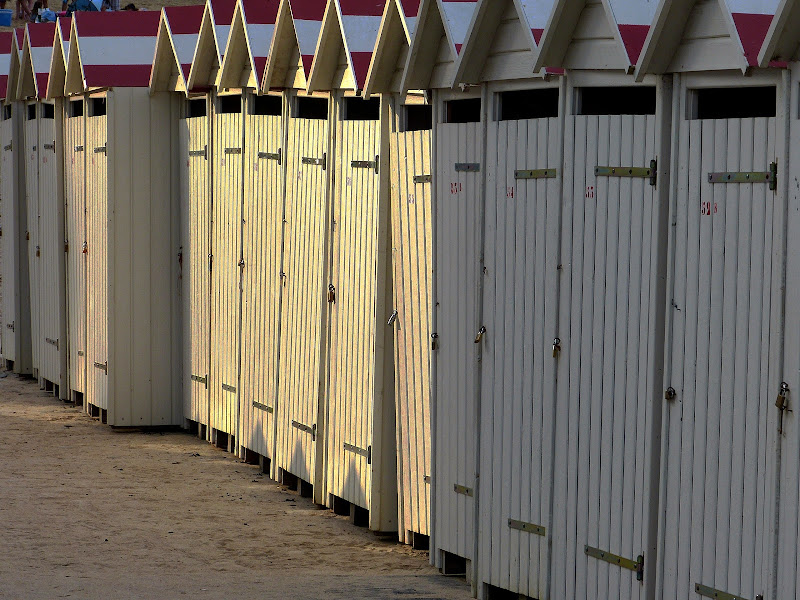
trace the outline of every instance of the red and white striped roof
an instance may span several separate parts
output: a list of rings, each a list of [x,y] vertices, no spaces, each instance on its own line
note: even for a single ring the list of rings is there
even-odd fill
[[[104,87],[148,87],[150,78],[161,14],[155,11],[86,12],[80,11],[73,14],[73,28],[70,42],[71,48],[68,60],[70,65],[77,60],[83,78],[82,89]],[[69,82],[72,69],[68,69],[67,87],[72,91],[78,90],[79,82]]]
[[[268,55],[275,29],[280,0],[240,0],[240,7],[244,20],[247,39],[247,45],[252,66],[256,74],[256,81],[260,83],[263,79]]]
[[[365,83],[363,89],[364,96],[368,97],[375,93],[398,92],[400,89],[391,89],[396,70],[403,67],[399,62],[403,56],[403,50],[409,47],[415,30],[420,2],[416,0],[387,0],[376,41]]]
[[[448,37],[453,45],[457,54],[460,53],[463,44],[464,44],[473,14],[477,6],[478,0],[438,0]]]
[[[19,57],[21,57],[24,41],[25,31],[26,27],[20,27],[13,30],[16,38],[16,49]]]
[[[26,32],[23,53],[22,69],[30,69],[31,73],[24,73],[20,80],[24,82],[29,74],[32,86],[24,90],[20,90],[23,97],[34,96],[38,98],[44,97],[46,94],[56,33],[56,23],[31,23],[26,26]]]
[[[293,22],[299,50],[307,80],[310,74],[321,29],[326,6],[326,0],[289,0]]]
[[[209,0],[205,9],[209,13],[212,20],[214,33],[219,61],[221,65],[227,43],[234,14],[236,8],[237,0]]]
[[[534,38],[536,44],[538,45],[540,41],[554,4],[554,0],[518,0],[520,7]]]
[[[6,96],[10,65],[11,61],[12,43],[12,32],[8,31],[0,32],[0,99],[4,100]]]
[[[335,0],[341,26],[342,36],[352,74],[355,81],[356,89],[363,89],[376,43],[385,4],[385,0]]]
[[[50,99],[64,95],[64,87],[69,49],[69,44],[71,29],[71,18],[67,17],[59,17],[56,22],[55,38],[53,44],[53,49],[45,97]]]
[[[772,64],[782,66],[796,57],[800,41],[800,3],[795,0],[781,0],[776,10],[758,57],[759,66],[766,67]]]
[[[778,9],[779,0],[725,0],[733,19],[748,65],[755,67],[758,63],[758,56],[772,21]]]
[[[413,37],[416,27],[417,20],[419,12],[420,0],[394,0],[397,4],[401,15],[403,15],[407,34],[409,40]]]
[[[9,67],[6,88],[6,100],[10,102],[18,100],[18,84],[21,73],[21,67],[22,51],[24,43],[25,31],[25,27],[15,29],[13,33]]]
[[[204,11],[204,5],[163,7],[163,22],[173,50],[176,65],[180,65],[180,73],[186,85],[194,55]]]
[[[630,65],[636,64],[654,19],[658,4],[657,0],[607,0],[620,34]]]

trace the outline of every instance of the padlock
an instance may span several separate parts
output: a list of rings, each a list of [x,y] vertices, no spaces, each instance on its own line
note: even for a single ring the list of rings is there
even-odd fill
[[[486,327],[482,326],[479,330],[474,340],[474,343],[477,344],[481,341],[483,336],[486,332]]]
[[[437,343],[438,337],[438,333],[431,333],[431,336],[430,336],[432,340],[431,347],[432,350],[437,350],[438,346],[438,341]]]
[[[780,386],[780,390],[775,403],[776,407],[781,411],[786,410],[788,404],[787,399],[789,388],[788,384],[786,382],[782,382]]]
[[[88,245],[86,241],[84,241],[82,248],[82,252],[83,254],[87,254],[88,252]]]
[[[677,394],[676,390],[672,387],[668,387],[665,391],[665,400],[666,400],[670,401],[675,399],[677,395]]]
[[[335,303],[335,288],[333,284],[329,284],[327,296],[327,302],[330,303]]]
[[[561,350],[560,342],[561,344],[560,338],[556,337],[553,342],[553,357],[556,358],[558,357]]]

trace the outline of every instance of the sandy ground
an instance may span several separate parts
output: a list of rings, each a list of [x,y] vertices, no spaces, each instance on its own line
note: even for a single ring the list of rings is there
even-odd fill
[[[0,379],[0,500],[0,598],[227,598],[232,600],[251,598],[320,598],[417,600],[470,598],[469,586],[461,579],[445,578],[429,565],[427,553],[383,540],[284,488],[231,455],[185,433],[114,430],[38,389],[34,381],[3,374]]]

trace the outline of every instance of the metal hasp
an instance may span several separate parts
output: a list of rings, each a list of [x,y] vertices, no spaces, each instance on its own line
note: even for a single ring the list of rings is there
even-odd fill
[[[208,380],[207,376],[191,375],[191,380],[195,382],[202,383],[207,389],[208,385]]]
[[[201,156],[207,159],[208,155],[207,150],[208,146],[206,144],[203,149],[194,150],[190,150],[189,152],[189,156],[192,157]]]
[[[84,150],[84,146],[82,145],[77,145],[74,147],[74,151],[77,152],[83,152]]]
[[[769,183],[769,190],[777,190],[777,162],[770,163],[770,170],[766,172],[712,172],[708,174],[708,181],[713,184],[722,183]]]
[[[292,426],[304,432],[311,434],[313,442],[316,438],[316,425],[310,426],[301,423],[295,420],[291,421]]]
[[[676,390],[672,387],[668,387],[665,391],[665,400],[666,400],[670,401],[675,399],[677,395],[677,394]]]
[[[431,183],[432,179],[432,175],[417,175],[413,177],[413,182],[416,184]]]
[[[480,163],[455,163],[454,167],[456,172],[480,172]]]
[[[788,407],[788,398],[789,388],[788,383],[782,382],[780,385],[779,392],[775,404],[779,411],[779,426],[778,433],[783,434],[783,421],[784,413],[787,411],[791,412]]]
[[[423,478],[424,483],[430,484],[431,482],[431,476],[429,475],[424,475]]]
[[[44,144],[44,149],[49,150],[55,151],[55,142],[51,143],[48,143]]]
[[[560,338],[556,337],[553,341],[553,358],[557,358],[559,355],[561,351],[561,342]]]
[[[355,160],[351,161],[351,168],[363,168],[374,169],[376,175],[379,173],[379,155],[376,156],[374,161],[363,161]]]
[[[222,384],[222,390],[225,391],[233,393],[237,392],[236,391],[236,387],[228,384]]]
[[[94,362],[94,367],[98,369],[102,370],[107,374],[108,371],[107,362],[103,363],[98,362]]]
[[[326,162],[327,157],[327,153],[324,153],[322,158],[306,157],[301,157],[301,163],[307,165],[311,165],[322,166],[323,170],[326,170],[327,165]]]
[[[94,153],[107,153],[107,145],[102,145],[104,146],[95,147],[94,149]]]
[[[719,600],[747,600],[742,596],[732,594],[714,589],[710,587],[697,583],[695,585],[695,591],[701,596],[712,598]]]
[[[276,153],[264,152],[258,152],[258,158],[261,159],[273,160],[277,161],[279,167],[282,163],[282,149],[279,149]]]
[[[252,402],[253,407],[267,412],[269,413],[273,413],[274,411],[273,407],[254,401]]]
[[[50,344],[54,346],[58,349],[59,345],[59,340],[57,339],[45,338],[46,343]]]
[[[464,495],[469,497],[473,497],[474,492],[472,488],[457,484],[454,484],[454,489],[455,493]]]
[[[555,178],[557,175],[557,169],[535,169],[533,170],[516,170],[514,176],[516,180],[541,179],[544,178]]]
[[[473,343],[477,344],[481,342],[482,338],[486,333],[487,331],[485,326],[482,326],[477,333]]]
[[[432,341],[431,346],[432,350],[437,350],[438,348],[438,337],[439,337],[438,333],[433,332],[430,336]]]
[[[650,160],[650,167],[635,167],[613,166],[595,166],[595,176],[636,178],[648,178],[651,186],[657,186],[657,160]]]
[[[334,285],[333,284],[329,284],[327,294],[327,302],[330,303],[335,303],[336,301],[336,290]]]
[[[5,144],[4,149],[6,151],[8,151],[12,150],[12,143],[10,143],[6,145]]]
[[[541,536],[546,536],[546,528],[542,526],[513,519],[508,519],[509,528]]]
[[[7,323],[7,328],[13,331],[15,330],[15,323],[13,322],[9,323]]]
[[[239,147],[227,147],[229,148],[225,148],[224,153],[227,155],[237,155],[242,153],[242,149]]]
[[[367,464],[371,464],[371,446],[368,446],[367,449],[363,449],[356,446],[348,443],[343,443],[344,450],[357,454],[364,457],[367,459]]]
[[[644,567],[644,555],[639,555],[635,561],[630,559],[615,555],[610,553],[587,545],[585,548],[585,554],[589,556],[629,570],[635,571],[637,581],[643,581]]]

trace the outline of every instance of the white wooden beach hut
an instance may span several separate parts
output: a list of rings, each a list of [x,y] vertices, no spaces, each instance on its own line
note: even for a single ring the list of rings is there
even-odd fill
[[[5,367],[19,374],[31,374],[32,370],[29,290],[26,230],[27,226],[27,213],[25,205],[25,187],[24,154],[20,149],[23,137],[23,117],[24,107],[16,99],[16,89],[21,65],[20,61],[24,30],[20,28],[0,37],[0,90],[3,96],[0,142],[2,146],[2,159],[0,175],[0,227],[4,233],[2,240],[2,308],[0,328],[0,349]]]
[[[275,410],[276,418],[274,477],[292,486],[299,486],[302,494],[313,494],[315,503],[326,504],[323,490],[324,466],[324,440],[322,436],[325,414],[322,406],[323,392],[321,376],[325,358],[323,350],[327,340],[324,334],[327,285],[327,240],[329,225],[329,190],[331,162],[329,93],[325,92],[309,94],[306,89],[325,9],[325,0],[282,0],[266,68],[262,90],[286,89],[286,192],[283,263],[280,274],[283,280],[280,322],[281,332],[279,355],[280,373]]]
[[[172,159],[177,124],[175,98],[166,93],[150,95],[148,88],[160,16],[159,12],[77,13],[73,16],[65,89],[65,94],[85,99],[87,301],[86,400],[88,410],[115,426],[182,425],[179,269],[180,244],[177,194],[173,194]]]
[[[403,92],[413,89],[433,90],[433,213],[432,220],[433,250],[433,278],[431,332],[432,361],[431,382],[432,428],[431,505],[431,562],[447,573],[469,573],[472,581],[475,570],[476,536],[477,430],[480,345],[474,342],[481,329],[480,290],[481,215],[483,204],[485,114],[484,99],[479,88],[452,89],[458,57],[477,2],[442,2],[422,0],[401,86]],[[454,210],[459,214],[458,222],[451,217]]]
[[[280,6],[280,0],[240,0],[236,7],[218,83],[220,89],[241,89],[244,98],[243,187],[241,254],[241,330],[238,389],[239,412],[237,442],[240,454],[252,462],[260,456],[265,472],[271,472],[275,438],[275,404],[279,375],[280,318],[282,295],[281,266],[282,262],[284,195],[284,154],[285,142],[283,93],[266,90],[261,94],[267,58],[272,42]]]
[[[36,243],[34,255],[38,281],[31,288],[31,311],[36,310],[33,327],[32,344],[38,357],[38,376],[40,386],[63,399],[69,399],[67,360],[66,279],[64,252],[65,247],[63,113],[61,100],[45,100],[55,42],[59,43],[55,23],[33,23],[26,26],[17,96],[27,101],[26,144],[29,148],[29,158],[36,157],[26,167],[27,187],[30,191],[28,200],[29,230]]]
[[[187,84],[205,8],[200,5],[181,7],[163,7],[150,82],[150,93],[171,92],[180,93],[178,145],[173,156],[179,188],[181,229],[181,276],[183,347],[183,414],[189,428],[195,429],[199,437],[210,440],[208,379],[210,367],[211,289],[210,257],[211,251],[211,168],[208,154],[210,145],[210,124],[209,95],[204,91],[192,91]]]
[[[431,433],[430,424],[430,324],[432,272],[431,197],[431,146],[432,108],[422,91],[401,95],[400,84],[416,24],[419,1],[391,0],[386,3],[378,37],[364,88],[364,95],[380,94],[390,108],[389,123],[391,246],[393,302],[389,319],[394,335],[394,363],[398,490],[398,532],[401,541],[423,550],[429,546]]]
[[[797,383],[796,359],[784,339],[791,308],[784,313],[786,243],[794,234],[786,233],[789,190],[794,188],[789,160],[795,117],[790,99],[795,85],[789,70],[758,68],[759,47],[777,2],[666,2],[661,5],[637,66],[637,77],[674,72],[672,172],[664,377],[661,473],[657,590],[658,598],[701,597],[776,598],[794,594],[795,569],[785,570],[789,561],[795,562],[797,539],[797,471],[790,468],[784,481],[780,456],[791,456],[798,438],[792,418],[783,429],[782,400]],[[795,523],[791,549],[779,541]]]

